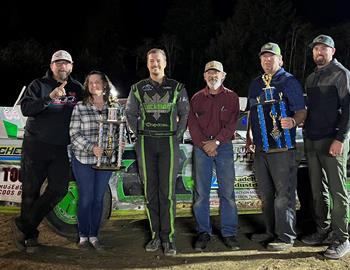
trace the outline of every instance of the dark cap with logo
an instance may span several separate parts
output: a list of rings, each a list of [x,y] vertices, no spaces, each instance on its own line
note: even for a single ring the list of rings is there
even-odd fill
[[[329,36],[325,35],[322,34],[313,39],[312,43],[309,44],[309,47],[312,48],[316,45],[319,44],[323,44],[329,47],[334,48],[335,48],[335,44],[333,39]]]

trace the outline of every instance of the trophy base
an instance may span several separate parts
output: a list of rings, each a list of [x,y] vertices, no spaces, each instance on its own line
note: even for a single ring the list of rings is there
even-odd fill
[[[125,120],[121,120],[107,119],[107,123],[115,123],[121,125],[119,124],[126,123],[126,121]]]
[[[276,148],[270,149],[265,153],[275,153],[288,151],[290,149],[294,149],[292,148],[284,147],[282,148]]]
[[[93,164],[92,168],[97,170],[114,171],[119,171],[125,169],[125,166],[116,166],[115,164],[109,165],[101,164],[100,166],[94,165]]]
[[[108,123],[117,124],[119,125],[123,123],[127,123],[126,122],[125,120],[120,120],[109,119],[105,120],[99,120],[96,122],[103,123]]]

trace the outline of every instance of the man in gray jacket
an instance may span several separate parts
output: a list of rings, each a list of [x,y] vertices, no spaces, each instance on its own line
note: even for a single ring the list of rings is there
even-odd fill
[[[313,234],[302,238],[303,243],[314,245],[323,243],[332,229],[335,234],[331,244],[323,255],[333,259],[339,259],[350,251],[348,228],[348,215],[349,201],[346,189],[347,170],[346,169],[349,147],[348,133],[350,128],[350,72],[334,58],[335,48],[333,39],[325,35],[318,35],[310,45],[312,49],[314,62],[316,63],[316,69],[307,79],[306,83],[307,101],[307,118],[305,124],[305,146],[309,167],[309,173],[312,191],[314,212],[317,231]],[[329,202],[332,198],[332,208]]]
[[[126,117],[132,131],[137,135],[136,150],[140,175],[143,180],[147,214],[149,219],[152,238],[145,248],[147,252],[156,251],[162,246],[165,255],[176,255],[175,238],[175,230],[174,226],[176,202],[175,197],[175,185],[179,164],[179,143],[186,128],[188,114],[189,112],[189,103],[186,91],[182,84],[165,76],[166,56],[163,50],[155,48],[150,50],[147,54],[147,66],[149,70],[150,77],[132,85],[126,106]]]

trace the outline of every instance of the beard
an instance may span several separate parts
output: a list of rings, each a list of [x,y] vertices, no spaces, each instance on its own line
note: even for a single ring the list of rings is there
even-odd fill
[[[314,57],[314,62],[315,62],[317,66],[323,66],[325,65],[327,61],[326,61],[325,57],[321,56],[316,56],[318,57]]]
[[[214,90],[218,89],[221,85],[222,84],[221,80],[217,79],[212,79],[208,81],[208,86],[210,89],[214,89]]]
[[[68,80],[68,78],[71,73],[71,71],[59,71],[57,74],[58,79],[62,81],[64,81]]]

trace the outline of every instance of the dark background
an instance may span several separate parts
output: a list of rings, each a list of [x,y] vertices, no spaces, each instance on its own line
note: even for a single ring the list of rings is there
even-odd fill
[[[260,74],[260,63],[257,55],[262,45],[270,41],[278,43],[282,50],[285,68],[296,76],[302,83],[314,67],[310,50],[307,46],[317,34],[328,34],[334,38],[337,50],[336,55],[337,59],[349,68],[350,64],[350,16],[348,0],[335,0],[326,2],[310,0],[180,0],[144,1],[130,0],[70,1],[32,1],[6,0],[2,2],[0,21],[2,32],[0,43],[0,67],[2,95],[0,106],[13,106],[22,87],[29,84],[33,79],[43,76],[48,68],[52,53],[59,49],[65,49],[72,54],[74,65],[73,76],[82,82],[89,71],[97,69],[106,73],[118,89],[121,97],[127,97],[131,84],[148,76],[145,60],[145,54],[151,47],[159,47],[165,49],[168,59],[167,75],[184,83],[190,97],[204,86],[203,77],[203,69],[206,62],[214,59],[222,62],[227,73],[225,85],[234,90],[241,96],[246,96],[250,80]]]

